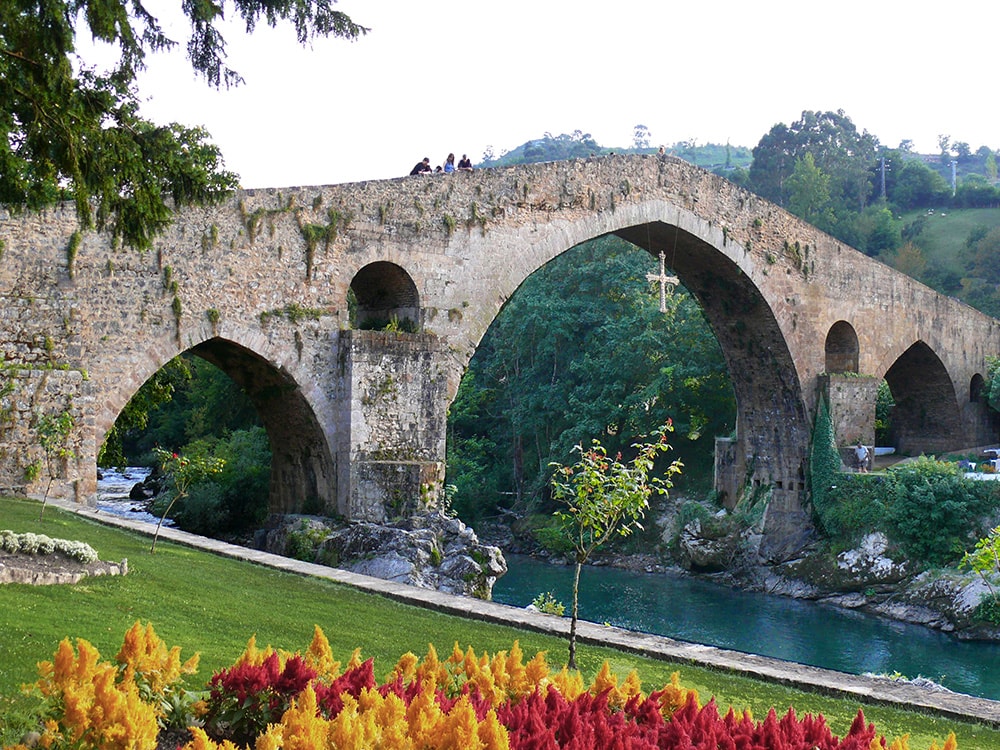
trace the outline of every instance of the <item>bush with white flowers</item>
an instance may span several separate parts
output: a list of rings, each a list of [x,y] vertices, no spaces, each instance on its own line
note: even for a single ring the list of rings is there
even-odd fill
[[[96,562],[99,558],[98,553],[88,544],[78,541],[59,539],[53,539],[45,535],[28,532],[19,534],[9,530],[0,530],[0,549],[9,553],[38,554],[46,555],[57,552],[83,563]]]

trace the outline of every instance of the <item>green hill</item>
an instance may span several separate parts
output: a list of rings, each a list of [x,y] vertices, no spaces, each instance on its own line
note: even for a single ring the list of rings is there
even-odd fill
[[[591,135],[576,130],[573,134],[562,134],[557,136],[547,133],[541,138],[528,141],[494,158],[488,153],[478,167],[499,167],[605,155],[613,153],[636,154],[642,153],[653,154],[658,152],[659,147],[607,147],[597,144]],[[748,169],[753,159],[751,148],[711,143],[698,146],[693,140],[675,143],[665,148],[666,153],[678,157],[703,168],[720,173],[736,169]]]
[[[982,227],[991,228],[1000,227],[1000,208],[977,208],[973,209],[955,209],[919,210],[906,213],[901,217],[905,227],[921,229],[911,240],[923,251],[928,262],[936,262],[942,267],[962,277],[967,276],[967,240],[973,232]]]

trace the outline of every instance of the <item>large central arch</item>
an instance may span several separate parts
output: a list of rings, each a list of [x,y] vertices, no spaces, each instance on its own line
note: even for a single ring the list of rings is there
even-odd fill
[[[771,307],[751,278],[729,257],[704,239],[680,228],[661,221],[619,229],[615,234],[656,255],[663,249],[668,264],[688,291],[698,300],[724,354],[736,394],[738,446],[736,472],[740,479],[753,485],[769,484],[782,493],[802,493],[805,489],[805,448],[808,444],[810,431],[805,399],[785,337]],[[730,504],[737,498],[726,498]]]

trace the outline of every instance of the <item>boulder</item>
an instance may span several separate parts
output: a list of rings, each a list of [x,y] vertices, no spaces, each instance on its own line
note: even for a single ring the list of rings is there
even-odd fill
[[[682,565],[687,569],[698,572],[718,572],[726,570],[730,567],[739,550],[740,539],[738,535],[733,533],[713,533],[704,528],[699,520],[695,519],[684,527],[680,534],[678,543]]]
[[[910,577],[908,562],[896,562],[889,556],[889,544],[884,534],[874,533],[865,537],[857,548],[843,552],[835,557],[828,554],[814,554],[787,563],[777,568],[782,575],[803,581],[814,587],[817,591],[846,593],[855,592],[884,592],[895,590],[896,586]]]
[[[329,519],[305,516],[284,516],[269,523],[270,528],[264,536],[264,548],[268,551],[309,560],[362,574],[443,592],[490,599],[494,582],[508,570],[500,548],[480,543],[474,531],[459,520],[433,510],[404,520],[395,525],[383,525],[365,522],[338,525]],[[310,548],[306,541],[314,541]]]

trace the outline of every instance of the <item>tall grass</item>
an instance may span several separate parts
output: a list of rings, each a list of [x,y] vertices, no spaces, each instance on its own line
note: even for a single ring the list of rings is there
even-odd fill
[[[254,633],[259,644],[294,650],[307,647],[315,623],[323,628],[337,657],[345,660],[357,646],[365,657],[374,657],[378,676],[387,674],[401,654],[410,651],[422,656],[432,641],[439,651],[449,651],[454,643],[475,648],[477,652],[507,650],[516,639],[527,655],[547,650],[551,665],[562,666],[567,649],[563,639],[433,612],[340,585],[217,556],[163,541],[152,556],[145,537],[52,509],[39,524],[37,502],[0,497],[0,528],[43,533],[53,537],[81,540],[91,544],[105,560],[129,559],[128,576],[92,578],[72,586],[0,585],[0,744],[15,742],[28,727],[35,699],[20,694],[19,686],[35,680],[37,661],[50,658],[62,637],[87,638],[109,659],[118,651],[124,633],[134,621],[151,622],[168,644],[181,646],[183,658],[198,650],[202,655],[196,687],[206,682],[213,671],[232,662]],[[680,671],[682,684],[698,689],[705,700],[714,694],[721,706],[749,707],[760,719],[772,705],[781,713],[793,705],[797,712],[823,713],[836,733],[844,735],[859,707],[858,702],[808,693],[719,671],[646,659],[613,650],[583,645],[577,654],[581,670],[589,681],[605,659],[619,675],[637,669],[647,691],[665,684],[673,671]],[[864,706],[865,715],[890,738],[909,732],[911,750],[924,750],[954,730],[961,750],[995,750],[1000,747],[1000,731],[881,706]]]

